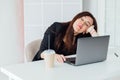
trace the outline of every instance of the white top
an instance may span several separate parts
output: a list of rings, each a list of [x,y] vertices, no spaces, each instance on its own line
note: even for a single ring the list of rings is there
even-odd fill
[[[40,61],[32,62],[21,64],[13,65],[11,66],[1,67],[1,71],[7,75],[15,80],[112,80],[109,78],[117,77],[115,76],[120,76],[120,58],[116,57],[114,54],[110,54],[112,55],[109,55],[106,61],[92,64],[79,66],[73,66],[65,63],[61,64],[60,63],[56,63],[54,68],[50,69],[45,69],[45,66],[44,61]]]

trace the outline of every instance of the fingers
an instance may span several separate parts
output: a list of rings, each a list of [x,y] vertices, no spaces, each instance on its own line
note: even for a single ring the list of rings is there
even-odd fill
[[[60,55],[65,62],[66,60],[66,59],[64,55]]]
[[[90,32],[94,29],[94,25],[91,26],[87,29],[86,33]]]
[[[55,56],[57,61],[60,63],[64,63],[62,62],[66,61],[66,59],[64,55],[62,55],[56,54]]]
[[[44,53],[41,53],[40,56],[42,58],[44,58]]]

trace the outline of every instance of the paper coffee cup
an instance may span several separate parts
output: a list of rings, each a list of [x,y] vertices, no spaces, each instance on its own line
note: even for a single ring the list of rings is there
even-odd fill
[[[44,56],[45,64],[46,68],[53,68],[54,67],[54,63],[55,51],[51,49],[46,50],[44,52]]]

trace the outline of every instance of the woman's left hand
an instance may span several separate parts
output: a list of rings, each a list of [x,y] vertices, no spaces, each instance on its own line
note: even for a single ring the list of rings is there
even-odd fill
[[[86,33],[90,33],[91,35],[91,36],[95,37],[93,36],[98,36],[98,34],[94,28],[94,25],[90,26],[87,30]]]
[[[94,28],[94,25],[90,26],[86,31],[86,33],[90,33]]]

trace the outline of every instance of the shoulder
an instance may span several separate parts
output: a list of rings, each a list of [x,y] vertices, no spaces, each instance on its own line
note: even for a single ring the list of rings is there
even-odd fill
[[[45,32],[45,34],[53,33],[54,34],[58,31],[56,30],[60,30],[59,29],[62,25],[62,24],[58,22],[55,22],[49,26]]]
[[[62,23],[58,22],[54,22],[49,28],[58,28],[63,26]]]
[[[58,25],[62,25],[62,23],[60,22],[55,22],[51,25],[53,25],[57,26]]]
[[[69,26],[65,23],[58,22],[54,22],[48,29],[49,29],[54,32],[57,33],[61,32],[63,30]]]
[[[48,27],[48,29],[54,29],[58,26],[61,26],[61,23],[57,22],[54,22],[53,24]]]
[[[55,27],[53,28],[58,27],[56,28],[63,27],[68,27],[70,23],[71,22],[55,22],[49,27]]]

